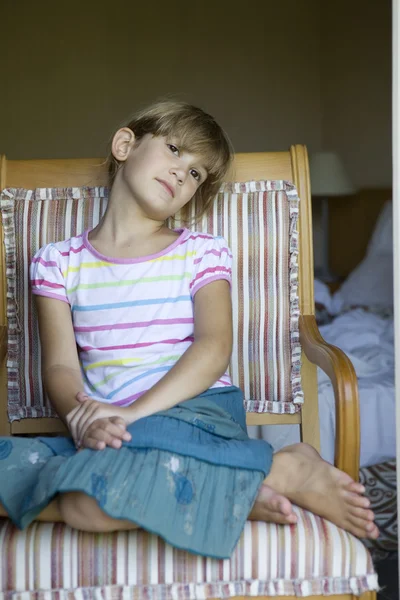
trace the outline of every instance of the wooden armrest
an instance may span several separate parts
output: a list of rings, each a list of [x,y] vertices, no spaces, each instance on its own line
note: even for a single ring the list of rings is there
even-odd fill
[[[304,352],[309,361],[321,368],[329,377],[333,385],[336,408],[335,464],[340,469],[344,471],[357,480],[359,476],[360,442],[360,423],[358,385],[355,370],[350,360],[344,352],[338,348],[327,343],[321,336],[314,316],[310,315],[300,316],[299,324],[300,340]]]
[[[7,328],[4,324],[3,326],[0,326],[0,362],[2,362],[5,358],[7,354]]]

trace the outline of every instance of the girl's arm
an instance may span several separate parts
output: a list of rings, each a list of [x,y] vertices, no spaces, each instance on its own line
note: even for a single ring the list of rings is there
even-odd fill
[[[229,283],[225,280],[218,280],[204,286],[197,291],[194,298],[194,341],[170,371],[147,392],[126,409],[128,414],[126,418],[127,423],[172,407],[205,391],[217,381],[226,371],[230,360],[232,349],[232,307]]]
[[[73,328],[70,306],[66,302],[39,295],[35,295],[38,318],[42,358],[42,377],[45,388],[52,405],[61,419],[66,423],[66,415],[79,404],[76,398],[77,393],[84,391],[84,388]]]
[[[78,393],[84,393],[84,388],[74,333],[70,307],[66,302],[40,295],[35,295],[36,300],[42,356],[42,378],[48,396],[52,405],[63,422],[71,429],[67,415],[76,408],[80,406],[80,402],[76,398]],[[89,444],[84,444],[95,449],[100,449],[106,445],[121,446],[119,441],[116,445],[114,441],[124,439],[126,425],[119,414],[114,413],[114,415],[109,415],[108,421],[99,423],[98,431],[92,434]]]

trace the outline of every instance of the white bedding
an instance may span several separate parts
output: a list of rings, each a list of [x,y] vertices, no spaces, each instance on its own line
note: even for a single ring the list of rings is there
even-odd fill
[[[339,316],[331,323],[320,328],[323,337],[329,342],[343,349],[352,362],[358,378],[360,405],[361,437],[361,454],[360,459],[362,467],[378,463],[396,457],[395,428],[394,350],[394,329],[393,318],[386,318],[358,309]],[[330,382],[325,374],[319,370],[319,400],[321,419],[321,437],[324,447],[324,453],[328,459],[332,461],[334,454],[333,440],[334,432],[334,403],[333,392]]]
[[[393,318],[385,318],[357,308],[336,317],[332,323],[320,327],[321,335],[329,342],[343,349],[351,360],[355,368],[359,384],[361,427],[361,467],[378,463],[395,457],[395,415]],[[319,403],[321,439],[321,454],[328,462],[333,462],[334,456],[335,422],[335,409],[333,391],[329,378],[318,368]],[[262,437],[270,442],[276,451],[286,445],[299,441],[299,426],[281,426],[262,426],[261,431],[254,428],[251,435]]]

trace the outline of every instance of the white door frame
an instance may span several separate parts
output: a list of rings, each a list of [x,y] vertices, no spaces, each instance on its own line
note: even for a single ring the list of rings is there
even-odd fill
[[[400,144],[400,22],[400,0],[392,0],[392,17],[393,27],[392,44],[393,72],[392,83],[393,87],[392,98],[393,166],[393,243],[394,265],[394,303],[395,349],[395,384],[396,408],[397,482],[397,496],[398,514],[400,514],[400,267]]]

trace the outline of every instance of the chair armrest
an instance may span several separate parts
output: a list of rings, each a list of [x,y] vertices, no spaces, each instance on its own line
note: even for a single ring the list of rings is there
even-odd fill
[[[0,326],[0,363],[3,362],[7,354],[7,327],[5,326]]]
[[[336,413],[335,460],[335,465],[358,481],[359,475],[360,443],[360,423],[358,385],[355,370],[350,360],[344,352],[338,348],[325,342],[320,333],[314,315],[302,315],[299,321],[300,340],[302,348],[309,361],[322,369],[328,376],[332,383],[335,397]]]

